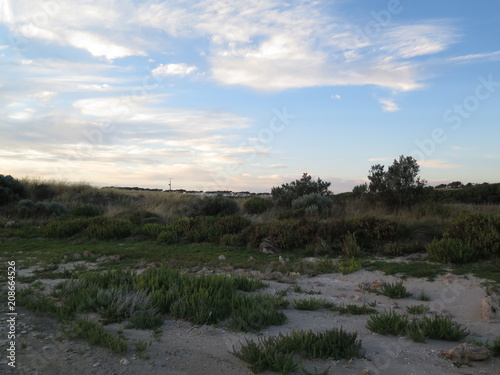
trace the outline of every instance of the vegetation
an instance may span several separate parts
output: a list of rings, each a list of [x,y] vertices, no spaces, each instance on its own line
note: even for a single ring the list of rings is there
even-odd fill
[[[9,175],[5,176],[0,174],[0,206],[6,205],[10,203],[15,202],[27,196],[27,190],[25,186],[21,182]]]
[[[313,181],[311,176],[306,173],[304,173],[300,180],[296,180],[290,183],[286,183],[279,187],[273,187],[271,191],[272,198],[276,203],[279,206],[291,208],[292,202],[299,198],[312,194],[316,194],[320,196],[328,196],[332,193],[328,190],[331,184],[330,182],[323,181],[319,178],[315,181]]]
[[[313,359],[328,359],[332,360],[349,359],[361,356],[361,344],[357,337],[357,333],[348,333],[341,328],[318,333],[314,333],[311,331],[293,331],[288,335],[281,334],[258,340],[258,344],[248,339],[239,350],[232,351],[235,356],[248,363],[251,370],[255,373],[262,372],[266,370],[276,371],[286,375],[300,368],[300,363],[296,362],[294,357],[299,354],[304,358]]]

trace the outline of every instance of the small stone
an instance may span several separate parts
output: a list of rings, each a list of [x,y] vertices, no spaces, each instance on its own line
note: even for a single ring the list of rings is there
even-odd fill
[[[95,256],[89,251],[84,251],[83,256],[83,257],[88,258]]]
[[[74,254],[73,255],[73,259],[78,260],[76,259],[81,259],[82,256],[80,255],[82,254],[76,253]]]
[[[130,361],[128,359],[124,358],[120,360],[120,364],[122,365],[126,365],[125,366],[130,364]]]
[[[220,255],[218,258],[219,261],[225,261],[226,259],[227,258],[223,255]]]
[[[9,228],[13,226],[15,223],[14,221],[9,221],[5,224],[5,228]]]
[[[49,345],[45,345],[45,347],[44,345],[42,349],[44,350],[48,350],[52,347]]]
[[[97,362],[93,364],[92,367],[99,367],[101,365],[100,362]]]

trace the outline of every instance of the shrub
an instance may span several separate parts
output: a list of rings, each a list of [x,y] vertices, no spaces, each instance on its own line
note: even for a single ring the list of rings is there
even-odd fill
[[[91,217],[100,216],[104,213],[103,212],[102,210],[94,206],[88,205],[82,205],[84,206],[79,206],[74,208],[71,210],[71,214],[75,216],[86,217]]]
[[[310,219],[295,220],[289,219],[291,220],[282,220],[273,222],[269,228],[268,237],[279,249],[288,250],[304,247],[309,244],[316,242],[317,238],[317,233],[320,225],[318,220]]]
[[[125,353],[127,349],[127,345],[125,341],[119,337],[113,335],[106,331],[102,325],[86,320],[77,320],[71,328],[70,337],[75,338],[84,339],[88,341],[92,344],[108,348],[114,353],[119,354]]]
[[[141,234],[149,237],[155,239],[157,239],[161,232],[165,231],[166,227],[166,226],[161,224],[155,223],[148,223],[141,226],[138,231]]]
[[[90,238],[101,239],[120,239],[125,238],[130,236],[132,232],[133,225],[130,221],[122,219],[114,219],[100,216],[102,217],[95,217],[87,219],[88,224],[84,231],[85,235]]]
[[[190,227],[191,229],[192,220],[186,217],[180,217],[182,218],[175,220],[171,225],[170,223],[169,228],[173,230],[180,237],[185,237]]]
[[[40,201],[52,199],[57,195],[56,191],[50,186],[47,184],[37,184],[31,188],[32,192],[32,196],[37,200]]]
[[[437,261],[443,263],[463,264],[475,261],[479,259],[479,253],[470,243],[457,239],[444,238],[439,240],[433,240],[430,244],[426,245],[426,250],[431,260]]]
[[[209,197],[200,197],[192,201],[188,206],[187,211],[188,216],[192,217],[201,216],[220,216],[233,215],[239,212],[239,207],[237,203],[234,199],[220,195]]]
[[[314,193],[321,195],[329,195],[332,193],[328,190],[331,183],[323,181],[319,178],[315,181],[313,181],[311,176],[306,173],[304,173],[301,179],[293,181],[294,182],[284,184],[280,187],[272,187],[271,193],[273,198],[279,206],[291,207],[293,201],[300,197]]]
[[[246,212],[250,214],[261,214],[265,212],[271,208],[273,204],[269,199],[262,198],[262,197],[255,196],[250,198],[249,198],[245,201],[243,205]]]
[[[9,204],[10,203],[18,201],[23,198],[27,197],[27,190],[25,186],[20,182],[16,179],[9,175],[5,176],[0,174],[0,206]]]
[[[292,304],[293,304],[294,308],[298,310],[316,310],[323,307],[327,306],[328,307],[329,306],[326,300],[312,297],[308,299],[302,299],[294,300]]]
[[[389,311],[382,314],[374,315],[370,316],[366,326],[370,331],[385,335],[387,334],[398,335],[405,333],[408,325],[409,321],[407,316],[398,314],[393,311]]]
[[[479,257],[487,259],[493,256],[500,254],[500,215],[469,214],[460,217],[455,220],[450,228],[442,235],[446,239],[456,239],[468,243],[479,252]]]
[[[339,270],[342,274],[347,274],[355,272],[361,269],[362,269],[362,262],[358,259],[350,257],[346,257],[341,259],[338,266]]]
[[[82,233],[88,225],[88,220],[81,218],[76,218],[70,219],[67,218],[63,219],[59,219],[50,221],[45,228],[45,233],[48,237],[59,238],[63,238],[70,237],[77,234]]]
[[[164,230],[158,234],[157,239],[158,243],[165,244],[173,244],[178,242],[178,237],[176,232],[170,229],[166,229],[168,230]]]
[[[312,193],[310,194],[304,195],[293,200],[291,204],[292,205],[292,209],[297,210],[304,209],[307,215],[307,211],[311,214],[307,216],[313,216],[312,213],[317,212],[318,214],[322,214],[326,212],[332,207],[332,202],[330,198],[326,196],[321,195],[317,193]]]
[[[351,227],[351,231],[355,232],[363,241],[371,243],[375,240],[393,241],[403,236],[406,232],[406,228],[401,224],[394,221],[372,217],[362,217],[360,218],[355,218],[348,221],[348,225]]]
[[[407,292],[406,288],[403,284],[403,282],[387,283],[383,282],[385,283],[382,283],[382,289],[380,293],[381,294],[387,296],[391,298],[397,299],[410,297],[412,294],[408,292]]]

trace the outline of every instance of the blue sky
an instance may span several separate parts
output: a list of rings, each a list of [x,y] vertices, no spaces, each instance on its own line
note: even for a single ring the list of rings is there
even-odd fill
[[[174,188],[205,190],[246,190],[262,192],[300,177],[304,172],[331,182],[334,193],[348,191],[365,180],[372,164],[390,165],[399,155],[414,156],[421,167],[421,177],[432,185],[459,180],[465,183],[500,182],[500,3],[496,0],[469,1],[353,0],[311,1],[250,0],[246,1],[214,0],[193,1],[91,0],[0,0],[0,173],[14,176],[89,182],[98,186],[136,186],[167,189],[170,177]]]

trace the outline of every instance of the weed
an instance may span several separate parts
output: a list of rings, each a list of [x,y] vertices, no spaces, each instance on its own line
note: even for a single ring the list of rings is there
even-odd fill
[[[126,352],[127,348],[127,344],[119,337],[114,336],[105,330],[102,325],[86,320],[77,320],[70,329],[69,334],[71,338],[83,339],[87,340],[91,344],[101,346],[109,349],[116,354],[122,354]]]
[[[431,298],[430,297],[423,289],[418,296],[416,298],[417,300],[424,301],[430,301]]]
[[[415,315],[420,315],[425,314],[430,311],[428,306],[420,305],[410,305],[406,307],[406,311],[410,314]]]
[[[492,351],[494,356],[498,357],[499,355],[500,357],[500,335],[493,343],[490,348]]]
[[[135,345],[135,352],[138,356],[140,358],[144,360],[146,360],[150,358],[150,356],[146,353],[145,352],[149,344],[143,341],[137,341]]]
[[[157,237],[157,242],[161,244],[174,244],[178,242],[178,236],[176,232],[170,229],[166,230],[164,230],[159,233]]]
[[[359,259],[353,258],[347,257],[349,258],[343,257],[339,262],[339,266],[338,264],[339,271],[343,273],[343,274],[347,274],[355,272],[363,268],[363,264]]]
[[[328,302],[324,299],[320,299],[312,297],[308,299],[304,299],[294,300],[292,304],[293,304],[294,308],[298,310],[316,310],[320,308],[327,307]]]
[[[355,233],[350,233],[346,234],[342,242],[342,244],[341,248],[344,254],[349,258],[356,258],[360,255],[362,250],[357,241]]]
[[[385,283],[382,283],[382,289],[380,293],[381,294],[387,296],[391,298],[397,299],[409,297],[413,294],[407,292],[406,288],[403,284],[403,282],[387,283],[383,282]]]
[[[408,325],[409,321],[407,316],[398,314],[392,311],[381,314],[375,315],[370,316],[366,326],[370,331],[385,335],[388,334],[399,335],[405,332]]]
[[[426,278],[430,281],[433,281],[438,275],[446,273],[444,269],[441,265],[432,264],[424,262],[410,262],[412,263],[398,262],[371,261],[364,265],[365,269],[370,271],[375,270],[379,270],[388,275],[401,275],[402,278],[410,277],[421,278]]]
[[[301,285],[294,285],[293,287],[293,291],[296,293],[302,293],[303,291],[301,287],[299,286]]]

